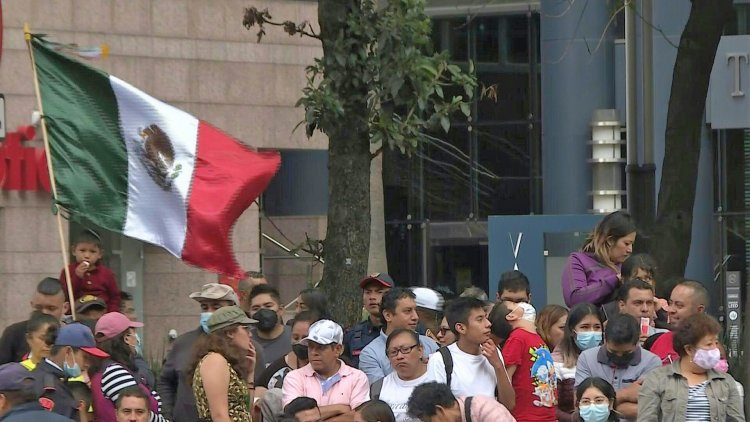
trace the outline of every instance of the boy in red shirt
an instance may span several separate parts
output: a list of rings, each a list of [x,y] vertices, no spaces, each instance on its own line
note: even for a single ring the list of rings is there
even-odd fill
[[[537,421],[552,422],[557,421],[556,412],[557,398],[556,394],[557,382],[554,369],[554,364],[551,354],[542,338],[537,334],[534,322],[536,312],[532,305],[525,302],[517,303],[506,301],[496,304],[500,312],[506,314],[505,319],[513,328],[502,349],[502,354],[504,358],[508,374],[511,378],[513,387],[516,393],[515,405],[511,410],[512,415],[519,421]]]
[[[101,240],[97,234],[90,230],[84,230],[78,237],[72,248],[76,262],[70,264],[69,268],[74,299],[70,300],[71,303],[86,295],[92,295],[104,301],[107,306],[107,312],[120,312],[120,290],[117,284],[114,273],[108,268],[99,262],[102,256]],[[65,283],[66,277],[64,268],[61,272],[60,279],[67,298],[68,295],[67,288]]]

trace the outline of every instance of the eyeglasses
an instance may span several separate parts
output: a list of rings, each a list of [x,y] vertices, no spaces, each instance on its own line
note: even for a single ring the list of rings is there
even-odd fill
[[[446,327],[441,326],[438,331],[440,335],[444,336],[450,331],[450,327],[444,326]]]
[[[609,399],[605,397],[601,396],[594,398],[593,402],[592,400],[587,398],[583,399],[579,402],[579,407],[585,407],[589,406],[593,404],[599,405],[604,404],[609,404]]]
[[[397,356],[399,352],[405,355],[410,354],[413,350],[415,348],[419,346],[419,343],[416,344],[411,346],[404,346],[392,349],[387,351],[387,355],[392,358]]]

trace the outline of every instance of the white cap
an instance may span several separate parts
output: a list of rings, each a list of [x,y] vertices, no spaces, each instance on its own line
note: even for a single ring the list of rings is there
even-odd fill
[[[439,312],[443,312],[444,300],[441,294],[432,289],[424,287],[411,287],[412,290],[416,296],[416,305],[419,307]]]
[[[309,327],[308,336],[301,341],[301,344],[306,345],[310,341],[321,345],[338,344],[343,344],[343,331],[340,325],[333,321],[324,319],[325,320],[320,320],[314,323]]]

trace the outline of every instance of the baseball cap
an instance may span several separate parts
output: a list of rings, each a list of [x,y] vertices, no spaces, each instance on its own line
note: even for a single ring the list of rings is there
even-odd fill
[[[200,291],[191,293],[189,297],[197,301],[205,299],[212,300],[225,300],[233,302],[235,305],[239,305],[239,300],[232,287],[223,284],[215,283],[209,283],[204,285]]]
[[[360,282],[360,287],[364,289],[366,285],[373,282],[379,284],[384,287],[390,288],[394,287],[395,283],[391,276],[386,273],[375,273],[363,278]]]
[[[98,341],[105,341],[113,338],[124,332],[129,328],[134,328],[143,327],[143,323],[135,321],[131,321],[128,317],[121,313],[117,312],[111,312],[102,316],[97,322],[95,328],[95,334]]]
[[[210,333],[235,324],[244,325],[254,324],[259,321],[248,317],[246,313],[242,309],[237,306],[229,306],[227,307],[223,307],[214,312],[208,320],[208,329]]]
[[[79,313],[89,310],[94,307],[98,307],[106,310],[107,306],[105,302],[97,297],[92,295],[85,295],[77,300],[75,305],[76,307],[76,312]]]
[[[439,312],[443,312],[444,300],[441,294],[432,289],[424,287],[413,287],[412,290],[416,296],[416,306],[422,308]]]
[[[13,362],[0,365],[0,391],[19,391],[33,388],[35,379],[32,373],[20,364],[21,363]]]
[[[59,346],[68,346],[78,348],[93,356],[101,358],[105,358],[109,357],[109,354],[96,347],[96,342],[90,329],[84,325],[79,323],[73,323],[61,327],[56,338],[54,345]]]
[[[340,325],[333,321],[325,319],[313,323],[309,328],[308,335],[300,343],[304,345],[307,345],[309,341],[322,345],[337,344],[343,344],[343,331]]]

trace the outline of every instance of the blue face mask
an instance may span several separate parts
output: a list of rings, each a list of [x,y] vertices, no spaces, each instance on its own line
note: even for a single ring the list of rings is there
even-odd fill
[[[603,337],[603,333],[600,331],[588,331],[586,332],[577,332],[575,340],[577,346],[582,350],[587,350],[597,346],[601,345]]]
[[[138,333],[135,333],[136,341],[135,351],[137,356],[143,356],[142,343],[142,341]]]
[[[200,324],[202,328],[205,333],[208,333],[209,329],[208,328],[208,321],[212,315],[212,312],[202,312],[200,316]]]
[[[73,367],[69,366],[67,362],[67,360],[66,359],[63,363],[63,371],[65,375],[69,378],[73,378],[81,376],[82,372],[80,367],[77,362],[73,361],[75,362]]]
[[[579,413],[584,422],[605,422],[608,418],[610,413],[609,404],[591,404],[591,405],[579,408]]]

